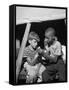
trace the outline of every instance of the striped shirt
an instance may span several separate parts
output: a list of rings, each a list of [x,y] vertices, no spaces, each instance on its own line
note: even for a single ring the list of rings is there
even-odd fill
[[[30,57],[30,59],[33,59],[36,53],[37,53],[36,50],[34,50],[30,45],[26,47],[24,51],[23,57]]]

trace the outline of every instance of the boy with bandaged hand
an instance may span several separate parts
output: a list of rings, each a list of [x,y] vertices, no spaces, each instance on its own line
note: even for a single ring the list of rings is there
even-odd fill
[[[22,76],[25,70],[26,72],[26,76],[25,74],[26,78],[26,83],[30,83],[41,82],[42,80],[42,79],[41,75],[42,73],[45,69],[46,68],[42,65],[41,64],[38,60],[39,53],[38,55],[39,51],[40,53],[39,46],[37,49],[37,45],[40,40],[38,35],[34,32],[30,32],[28,39],[29,44],[30,45],[25,48],[23,58],[26,58],[26,62],[25,60],[23,68],[21,72]]]
[[[62,50],[61,43],[58,41],[56,36],[55,35],[55,30],[54,29],[50,27],[51,28],[48,28],[45,32],[45,38],[44,43],[45,49],[41,51],[41,55],[43,56],[44,60],[46,63],[46,69],[42,74],[43,83],[44,82],[49,82],[49,81],[54,79],[52,78],[56,77],[56,80],[58,77],[58,81],[65,81],[66,80],[65,77],[65,66],[61,56],[62,56]]]

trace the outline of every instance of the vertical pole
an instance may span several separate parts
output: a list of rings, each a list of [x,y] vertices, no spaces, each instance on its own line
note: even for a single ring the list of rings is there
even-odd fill
[[[30,30],[31,24],[29,23],[28,22],[25,30],[25,33],[22,39],[22,42],[21,47],[19,51],[18,57],[16,61],[16,83],[17,83],[20,70],[22,61],[23,54],[24,52],[24,48],[25,48],[28,37],[29,32]]]

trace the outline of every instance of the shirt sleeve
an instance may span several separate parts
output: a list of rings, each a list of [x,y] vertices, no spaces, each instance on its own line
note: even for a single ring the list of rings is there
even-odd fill
[[[23,57],[28,57],[30,52],[29,48],[27,46],[24,50]]]

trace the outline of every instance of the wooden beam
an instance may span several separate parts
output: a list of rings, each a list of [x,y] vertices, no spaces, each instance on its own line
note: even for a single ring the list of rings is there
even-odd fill
[[[24,52],[24,48],[25,48],[28,37],[29,32],[30,30],[31,24],[29,23],[28,22],[25,30],[25,33],[22,39],[22,42],[21,47],[19,51],[18,57],[16,61],[16,83],[17,83],[20,70],[22,61],[23,54]]]

